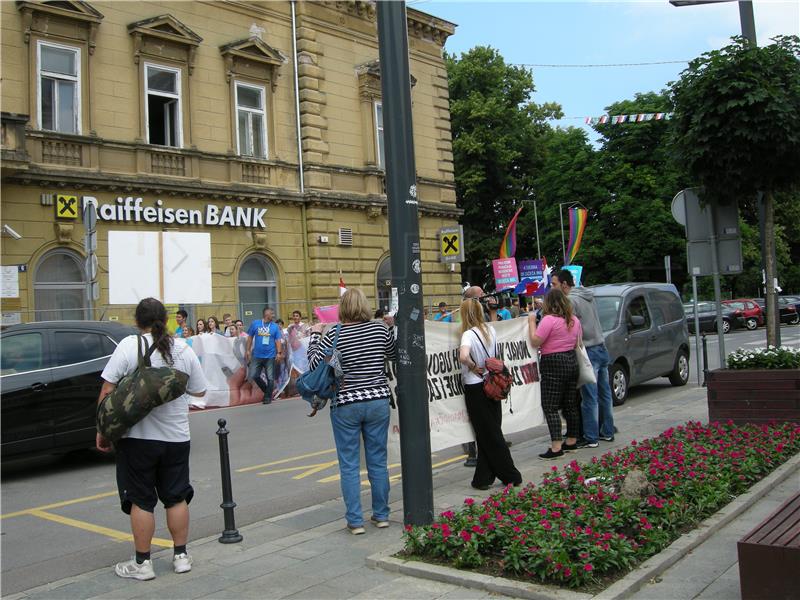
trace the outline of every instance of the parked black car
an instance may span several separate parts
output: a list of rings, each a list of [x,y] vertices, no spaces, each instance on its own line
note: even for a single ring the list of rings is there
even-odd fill
[[[799,298],[792,296],[778,296],[778,304],[780,319],[780,323],[796,324],[800,323],[800,309],[798,305]],[[755,302],[761,307],[766,317],[767,313],[766,302],[764,298],[754,298]]]
[[[2,411],[2,459],[33,454],[59,453],[95,446],[95,408],[101,385],[100,375],[120,339],[137,332],[134,328],[113,322],[83,321],[52,321],[10,326],[3,331],[0,340],[0,403]]]
[[[698,302],[698,314],[701,332],[716,332],[716,305],[712,302]],[[723,330],[726,334],[735,329],[741,328],[745,326],[745,319],[741,310],[735,309],[722,304]],[[689,334],[694,334],[695,330],[694,308],[693,304],[684,304],[684,306]]]

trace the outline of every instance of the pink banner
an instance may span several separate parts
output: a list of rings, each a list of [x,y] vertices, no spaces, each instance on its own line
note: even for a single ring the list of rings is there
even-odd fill
[[[314,307],[314,313],[321,323],[337,323],[339,319],[338,314],[338,305],[329,305],[331,306]]]
[[[496,287],[498,291],[503,289],[515,287],[519,282],[516,259],[512,258],[501,258],[492,261]]]

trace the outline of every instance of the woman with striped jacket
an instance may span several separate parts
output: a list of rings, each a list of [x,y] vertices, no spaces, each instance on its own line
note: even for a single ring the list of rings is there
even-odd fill
[[[387,463],[387,445],[390,416],[390,393],[385,367],[386,358],[394,360],[396,352],[396,340],[393,323],[372,320],[372,312],[363,291],[352,287],[341,296],[339,308],[340,329],[336,348],[340,355],[344,377],[339,386],[337,397],[331,402],[331,419],[339,465],[341,486],[346,508],[347,527],[354,536],[365,533],[361,502],[360,441],[363,436],[368,477],[370,483],[372,502],[371,522],[378,528],[389,527],[389,481]],[[332,347],[337,328],[331,328],[322,336],[320,324],[313,326],[308,352],[309,368],[313,369],[321,362]]]

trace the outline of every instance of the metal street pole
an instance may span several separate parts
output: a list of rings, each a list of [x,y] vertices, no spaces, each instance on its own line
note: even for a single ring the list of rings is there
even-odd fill
[[[720,364],[720,368],[725,368],[726,362],[726,356],[724,338],[723,322],[721,306],[721,291],[719,265],[717,242],[718,238],[716,234],[715,225],[716,202],[709,202],[706,207],[710,234],[709,239],[711,253],[712,269],[712,275],[714,288],[716,312],[716,318]]]
[[[701,383],[700,339],[700,327],[698,311],[698,303],[697,276],[693,274],[692,277],[693,301],[694,321],[695,343],[695,349],[697,370],[698,386],[702,385]]]
[[[561,231],[562,251],[562,266],[566,265],[566,255],[564,233],[563,216],[562,207],[564,203],[560,203],[559,205],[560,227]]]
[[[537,205],[534,199],[534,210],[535,224],[537,244],[537,259],[541,259],[542,257],[541,255],[540,240],[538,224],[538,218]]]
[[[748,0],[740,0],[738,4],[740,19],[740,23],[742,36],[746,38],[753,46],[757,45],[753,6],[752,1]]]
[[[433,519],[433,492],[426,367],[425,340],[417,193],[413,141],[409,60],[405,1],[378,0],[377,12],[385,139],[386,181],[392,277],[399,296],[397,357],[397,401],[399,414],[404,520],[405,524],[416,525],[430,524]]]

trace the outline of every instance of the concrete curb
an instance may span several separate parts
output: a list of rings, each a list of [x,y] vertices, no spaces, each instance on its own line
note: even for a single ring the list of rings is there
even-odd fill
[[[666,548],[640,565],[628,574],[595,596],[552,586],[537,585],[418,561],[406,560],[392,556],[404,548],[402,544],[397,544],[379,553],[370,556],[365,560],[368,566],[402,574],[515,597],[533,600],[582,600],[590,598],[601,600],[621,600],[629,597],[650,581],[665,571],[751,507],[772,489],[800,470],[800,454],[797,454],[756,484],[748,491],[737,497],[716,513],[698,525],[696,529],[680,537]]]
[[[396,573],[455,585],[467,588],[483,590],[515,598],[523,598],[529,600],[587,600],[591,598],[591,594],[583,594],[564,589],[534,584],[498,577],[427,563],[402,559],[391,556],[403,549],[403,544],[397,544],[379,553],[367,557],[366,562],[368,566]]]

